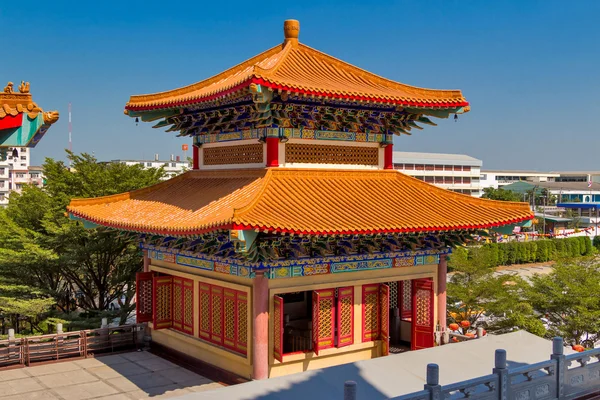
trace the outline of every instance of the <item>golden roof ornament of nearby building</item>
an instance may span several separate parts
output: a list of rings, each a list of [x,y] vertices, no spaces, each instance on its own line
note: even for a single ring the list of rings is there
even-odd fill
[[[18,87],[18,92],[14,92],[14,86],[13,82],[8,82],[0,96],[0,120],[8,116],[15,117],[19,114],[22,113],[26,114],[28,118],[32,120],[36,118],[39,113],[42,113],[44,124],[52,124],[58,120],[59,116],[57,111],[44,112],[32,99],[29,82],[22,81]]]

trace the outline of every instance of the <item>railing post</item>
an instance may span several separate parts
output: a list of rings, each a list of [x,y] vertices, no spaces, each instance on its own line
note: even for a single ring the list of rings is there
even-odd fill
[[[495,366],[493,369],[493,373],[497,375],[499,384],[498,391],[498,400],[508,400],[508,379],[507,358],[506,351],[502,349],[498,349],[495,353]]]
[[[354,381],[346,381],[344,384],[344,400],[356,400],[357,398],[356,389],[357,391],[357,383]]]
[[[555,375],[557,382],[556,381],[557,399],[564,399],[565,397],[564,389],[565,373],[567,368],[565,359],[564,350],[563,337],[554,337],[553,340],[553,353],[550,358],[557,361],[557,372]]]
[[[426,383],[423,388],[430,392],[430,400],[439,400],[442,398],[441,393],[441,385],[439,385],[439,366],[436,364],[428,364],[427,366]]]
[[[11,360],[17,351],[15,343],[15,330],[11,328],[12,329],[8,329],[8,359]]]

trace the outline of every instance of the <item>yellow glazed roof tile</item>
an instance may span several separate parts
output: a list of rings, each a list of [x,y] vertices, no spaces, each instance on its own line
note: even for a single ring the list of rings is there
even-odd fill
[[[211,100],[226,95],[254,84],[261,84],[270,88],[298,93],[309,96],[321,96],[363,101],[383,102],[415,107],[440,107],[451,108],[464,107],[468,111],[468,103],[459,90],[440,90],[420,88],[389,80],[299,43],[296,37],[290,37],[287,31],[285,42],[217,75],[192,85],[160,93],[132,96],[125,108],[139,111],[175,107]]]
[[[271,231],[315,234],[435,231],[493,227],[522,221],[534,217],[526,203],[501,202],[475,198],[436,187],[395,171],[316,170],[312,169],[282,169],[238,171],[192,171],[152,187],[119,195],[90,199],[74,199],[67,210],[75,217],[101,225],[127,230],[160,234],[191,235],[217,229],[258,229]]]

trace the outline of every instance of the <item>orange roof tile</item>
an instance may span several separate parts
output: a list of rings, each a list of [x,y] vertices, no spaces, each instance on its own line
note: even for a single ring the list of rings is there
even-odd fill
[[[285,232],[322,234],[327,233],[356,233],[437,231],[493,227],[523,221],[533,217],[527,204],[495,201],[475,198],[439,188],[393,170],[374,170],[366,171],[346,170],[278,169],[215,171],[191,171],[170,180],[148,188],[123,194],[92,199],[74,199],[67,210],[74,216],[97,224],[126,230],[169,235],[191,235],[218,229],[256,229]]]
[[[246,87],[254,83],[277,89],[303,94],[357,100],[390,103],[408,106],[431,108],[435,107],[450,108],[467,107],[468,103],[459,90],[437,90],[414,87],[386,79],[304,45],[286,31],[286,39],[283,45],[274,47],[248,60],[213,77],[186,87],[154,94],[132,96],[125,109],[138,111],[174,107],[211,100]]]

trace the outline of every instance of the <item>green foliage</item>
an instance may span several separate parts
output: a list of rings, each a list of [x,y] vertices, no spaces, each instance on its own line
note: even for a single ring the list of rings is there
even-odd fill
[[[142,267],[142,258],[137,243],[120,236],[115,232],[105,229],[85,229],[81,223],[69,219],[66,215],[66,207],[73,198],[105,196],[142,188],[158,183],[164,175],[163,169],[143,169],[140,165],[130,166],[118,163],[98,163],[94,157],[87,154],[76,155],[69,152],[72,168],[68,168],[64,162],[46,158],[44,169],[48,184],[43,188],[32,186],[25,187],[21,194],[11,194],[7,210],[0,210],[0,276],[9,283],[16,282],[31,288],[36,297],[31,298],[15,292],[0,300],[5,306],[4,312],[26,317],[38,324],[41,330],[52,326],[52,320],[45,320],[49,305],[66,312],[74,308],[73,294],[78,293],[79,306],[86,310],[105,310],[113,300],[124,297],[122,321],[126,318],[126,313],[135,307],[131,304],[135,288],[135,273]]]
[[[524,329],[535,334],[542,335],[546,332],[543,325],[536,316],[533,309],[524,296],[527,288],[527,283],[517,277],[505,275],[496,275],[493,266],[497,261],[495,252],[488,249],[497,249],[496,245],[487,248],[457,249],[450,258],[449,265],[454,271],[447,286],[449,319],[453,322],[468,320],[472,326],[483,326],[491,332],[500,333],[515,329]],[[485,323],[479,320],[485,314]]]
[[[482,196],[484,198],[495,200],[508,201],[519,202],[523,201],[523,196],[516,193],[512,191],[500,188],[496,189],[491,187],[487,188],[484,188],[484,192]]]
[[[484,257],[489,260],[489,264],[494,267],[504,265],[523,264],[528,263],[554,261],[564,258],[577,258],[594,254],[595,248],[589,238],[581,236],[582,237],[575,237],[555,239],[547,239],[530,242],[515,242],[493,243],[484,244],[479,247],[467,247],[467,251],[471,252],[476,251],[486,253]]]
[[[554,267],[553,272],[547,275],[536,275],[531,280],[531,289],[528,293],[529,300],[535,310],[549,320],[548,336],[562,336],[568,344],[582,344],[591,347],[600,337],[600,264],[582,260],[580,262],[560,264]]]
[[[597,250],[600,250],[600,236],[595,236],[592,243],[594,248]]]

